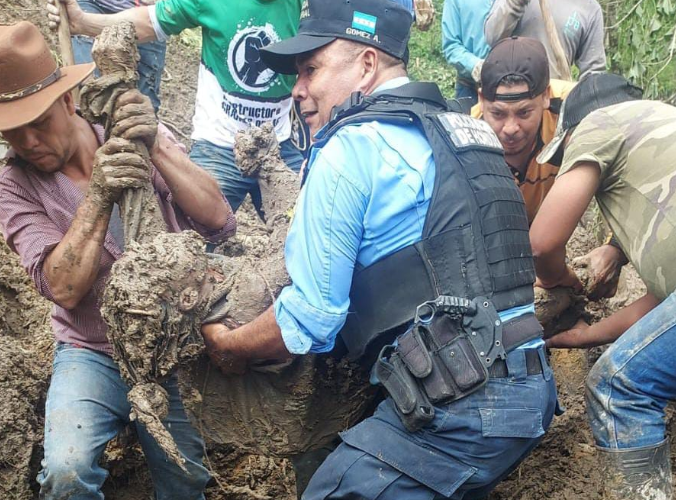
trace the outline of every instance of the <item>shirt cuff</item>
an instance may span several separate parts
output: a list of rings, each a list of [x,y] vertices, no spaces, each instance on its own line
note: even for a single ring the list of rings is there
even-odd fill
[[[188,215],[184,214],[186,221],[191,227],[193,229],[210,243],[219,244],[231,237],[235,235],[237,223],[235,215],[231,212],[224,226],[218,229],[212,229],[192,219]]]
[[[283,289],[274,306],[276,322],[280,328],[283,340],[289,352],[293,354],[322,353],[330,352],[334,348],[336,335],[345,322],[346,314],[326,312],[315,307],[300,297],[300,292],[292,285]]]
[[[44,271],[44,262],[49,254],[50,254],[59,243],[58,241],[50,244],[45,245],[40,253],[37,261],[34,267],[33,276],[32,276],[39,294],[46,299],[52,302],[55,302],[51,288]]]
[[[156,8],[157,8],[157,4],[148,6],[148,12],[151,24],[154,30],[156,37],[158,41],[168,41],[169,37],[162,28],[157,17]]]

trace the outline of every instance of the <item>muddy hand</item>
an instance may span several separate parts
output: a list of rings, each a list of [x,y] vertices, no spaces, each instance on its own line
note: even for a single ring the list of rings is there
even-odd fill
[[[147,162],[145,158],[139,154],[134,144],[127,140],[120,138],[111,138],[95,153],[94,170],[90,187],[93,194],[98,196],[105,204],[111,204],[118,200],[123,190],[129,188],[140,188],[150,181]]]
[[[201,330],[205,343],[207,353],[210,359],[224,374],[228,375],[243,374],[246,370],[246,361],[240,358],[234,356],[226,350],[222,349],[221,344],[221,340],[224,335],[230,334],[230,330],[224,325],[217,322],[212,324],[206,324],[202,325]]]
[[[72,35],[81,34],[81,25],[85,13],[79,6],[76,0],[47,0],[46,11],[47,9],[48,24],[51,30],[57,30],[61,20],[59,9],[56,3],[59,2],[65,5],[67,10],[69,21],[69,25]]]
[[[587,290],[588,297],[593,300],[612,297],[616,293],[622,266],[622,254],[619,249],[611,245],[604,245],[593,250],[586,255],[578,258],[573,261],[574,268],[586,269],[589,274],[590,278]]]
[[[417,28],[422,31],[427,31],[433,23],[435,16],[435,8],[432,0],[414,0],[415,20]]]
[[[116,137],[120,137],[129,141],[136,140],[142,140],[151,152],[156,142],[158,125],[153,106],[149,98],[136,89],[131,89],[119,96],[116,102],[115,109],[112,120],[115,124],[111,131],[111,136]]]

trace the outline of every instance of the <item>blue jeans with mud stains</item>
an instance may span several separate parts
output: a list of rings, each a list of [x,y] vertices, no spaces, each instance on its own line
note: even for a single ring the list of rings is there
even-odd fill
[[[130,405],[127,400],[128,387],[121,379],[119,370],[111,357],[92,350],[61,343],[56,348],[53,366],[53,372],[46,403],[44,457],[41,470],[37,478],[41,487],[40,498],[49,500],[64,499],[78,500],[104,499],[101,488],[109,472],[99,466],[99,460],[108,442],[129,423]],[[203,491],[209,479],[209,474],[202,464],[203,442],[187,418],[179,394],[176,377],[163,384],[169,395],[169,414],[163,421],[184,457],[188,475],[166,457],[166,455],[141,424],[135,424],[140,444],[146,457],[155,489],[155,499],[160,500],[204,500]]]
[[[190,159],[196,164],[208,172],[216,179],[223,194],[226,198],[233,211],[237,210],[246,197],[250,193],[254,205],[260,212],[261,202],[261,195],[256,178],[244,177],[236,165],[232,148],[221,147],[204,140],[195,140],[190,153]],[[298,173],[304,160],[302,153],[296,148],[289,139],[280,144],[280,150],[281,158],[291,170]]]
[[[507,357],[508,377],[492,379],[481,389],[460,400],[435,408],[434,420],[421,430],[411,433],[405,429],[390,397],[381,403],[374,415],[340,435],[343,442],[326,460],[313,476],[302,498],[306,500],[343,499],[395,500],[482,499],[526,457],[539,442],[552,421],[557,404],[556,389],[552,371],[545,360],[544,348],[538,348],[544,368],[543,374],[528,375],[524,349],[512,351]]]
[[[622,335],[599,359],[589,373],[586,383],[587,410],[596,444],[604,448],[625,449],[659,445],[666,437],[665,410],[668,402],[676,399],[676,291]]]
[[[138,87],[141,92],[149,97],[156,112],[160,106],[160,90],[161,78],[165,63],[166,49],[166,42],[154,41],[138,45],[140,60],[138,66],[139,78]],[[93,43],[93,38],[82,35],[72,36],[74,58],[76,64],[88,63],[92,61],[91,51]],[[115,13],[98,4],[95,0],[78,0],[78,3],[84,12],[99,14],[110,14]]]

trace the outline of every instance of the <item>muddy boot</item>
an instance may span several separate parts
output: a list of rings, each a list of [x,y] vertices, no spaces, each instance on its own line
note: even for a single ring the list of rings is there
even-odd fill
[[[668,439],[656,446],[628,449],[619,449],[597,448],[601,465],[604,499],[609,500],[672,500],[672,487],[669,440]]]

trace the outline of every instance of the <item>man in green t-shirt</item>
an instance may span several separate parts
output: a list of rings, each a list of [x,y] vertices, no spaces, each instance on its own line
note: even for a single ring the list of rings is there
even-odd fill
[[[49,0],[47,8],[51,25],[55,27],[60,21],[55,1],[60,1],[67,7],[72,34],[98,35],[104,27],[128,20],[135,24],[139,42],[163,40],[186,29],[202,27],[202,51],[193,124],[191,159],[214,176],[233,209],[237,209],[249,192],[256,206],[261,202],[256,180],[243,177],[235,164],[232,150],[236,133],[251,126],[259,126],[267,122],[273,122],[281,148],[282,158],[291,169],[298,171],[303,160],[302,153],[290,142],[291,128],[290,114],[293,103],[291,92],[296,77],[274,73],[260,59],[260,49],[269,44],[294,36],[297,32],[302,0],[250,0],[225,4],[222,0],[160,0],[154,5],[133,8],[112,14],[95,14],[82,12],[76,0]]]
[[[587,379],[587,404],[590,421],[602,464],[604,497],[611,500],[648,499],[672,499],[669,443],[665,428],[665,406],[676,398],[676,268],[672,262],[676,239],[676,108],[660,102],[640,100],[641,91],[617,75],[593,74],[584,78],[568,96],[560,116],[557,135],[537,161],[547,161],[562,148],[564,152],[562,167],[531,228],[530,234],[539,282],[546,287],[565,285],[580,286],[576,276],[565,264],[566,244],[593,196],[622,249],[645,283],[648,291],[645,296],[591,327],[582,322],[549,340],[549,347],[586,347],[614,342],[593,367]]]

